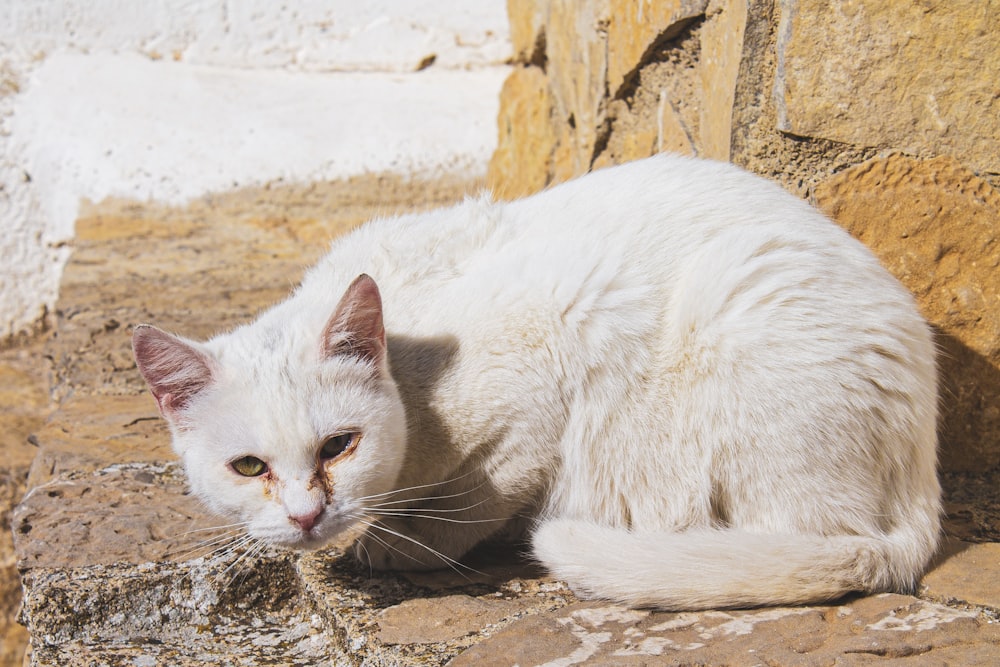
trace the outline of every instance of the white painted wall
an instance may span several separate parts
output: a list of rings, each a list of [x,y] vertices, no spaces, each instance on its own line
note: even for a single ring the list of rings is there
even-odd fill
[[[60,274],[72,247],[73,227],[81,199],[96,201],[112,196],[179,203],[203,193],[276,181],[297,182],[332,179],[367,172],[482,174],[495,145],[498,96],[510,50],[505,0],[312,0],[289,3],[255,0],[0,0],[0,338],[30,327],[55,302]]]

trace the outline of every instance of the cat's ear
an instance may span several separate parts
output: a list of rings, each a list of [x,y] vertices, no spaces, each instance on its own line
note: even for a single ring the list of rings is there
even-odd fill
[[[134,330],[132,338],[133,353],[139,370],[149,387],[163,416],[170,420],[176,420],[179,414],[201,390],[210,384],[213,378],[211,361],[207,354],[189,342],[148,325],[140,325]]]
[[[322,341],[322,355],[327,359],[344,355],[356,357],[372,363],[382,369],[385,358],[386,344],[381,297],[375,281],[368,275],[362,274],[352,282],[345,292],[324,330]]]

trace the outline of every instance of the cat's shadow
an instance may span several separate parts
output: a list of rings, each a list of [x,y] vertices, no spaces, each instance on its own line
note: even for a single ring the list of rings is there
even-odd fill
[[[393,571],[392,576],[403,579],[428,592],[424,597],[450,595],[457,591],[476,594],[499,591],[514,582],[523,582],[550,578],[539,564],[528,557],[524,545],[506,542],[487,542],[478,546],[461,559],[461,564],[453,568],[443,567],[439,569],[422,571]],[[516,584],[514,588],[519,588],[521,584]]]

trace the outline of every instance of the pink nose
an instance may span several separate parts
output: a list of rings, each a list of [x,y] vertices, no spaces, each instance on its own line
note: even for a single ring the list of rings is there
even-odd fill
[[[318,518],[323,513],[323,508],[320,507],[310,513],[290,516],[290,520],[297,524],[304,532],[308,532],[312,530]]]

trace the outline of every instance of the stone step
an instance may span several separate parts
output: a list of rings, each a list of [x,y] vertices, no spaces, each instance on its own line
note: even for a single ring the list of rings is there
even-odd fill
[[[507,546],[481,548],[464,570],[401,574],[371,572],[337,549],[311,554],[290,554],[239,543],[188,494],[166,430],[131,361],[129,337],[133,324],[148,321],[198,337],[235,325],[286,294],[306,266],[323,253],[327,239],[375,213],[442,204],[470,191],[469,183],[425,183],[376,177],[300,190],[251,191],[200,200],[181,210],[116,201],[93,207],[78,223],[78,244],[65,274],[56,330],[46,345],[59,407],[33,438],[38,448],[12,526],[24,594],[21,617],[32,637],[31,665],[345,665],[867,664],[878,662],[988,664],[1000,660],[1000,544],[956,542],[926,579],[921,597],[893,595],[851,598],[832,605],[722,612],[665,613],[578,600],[563,583],[549,579]],[[982,540],[996,534],[996,512],[973,499],[964,501],[961,520],[949,524],[954,535]]]

